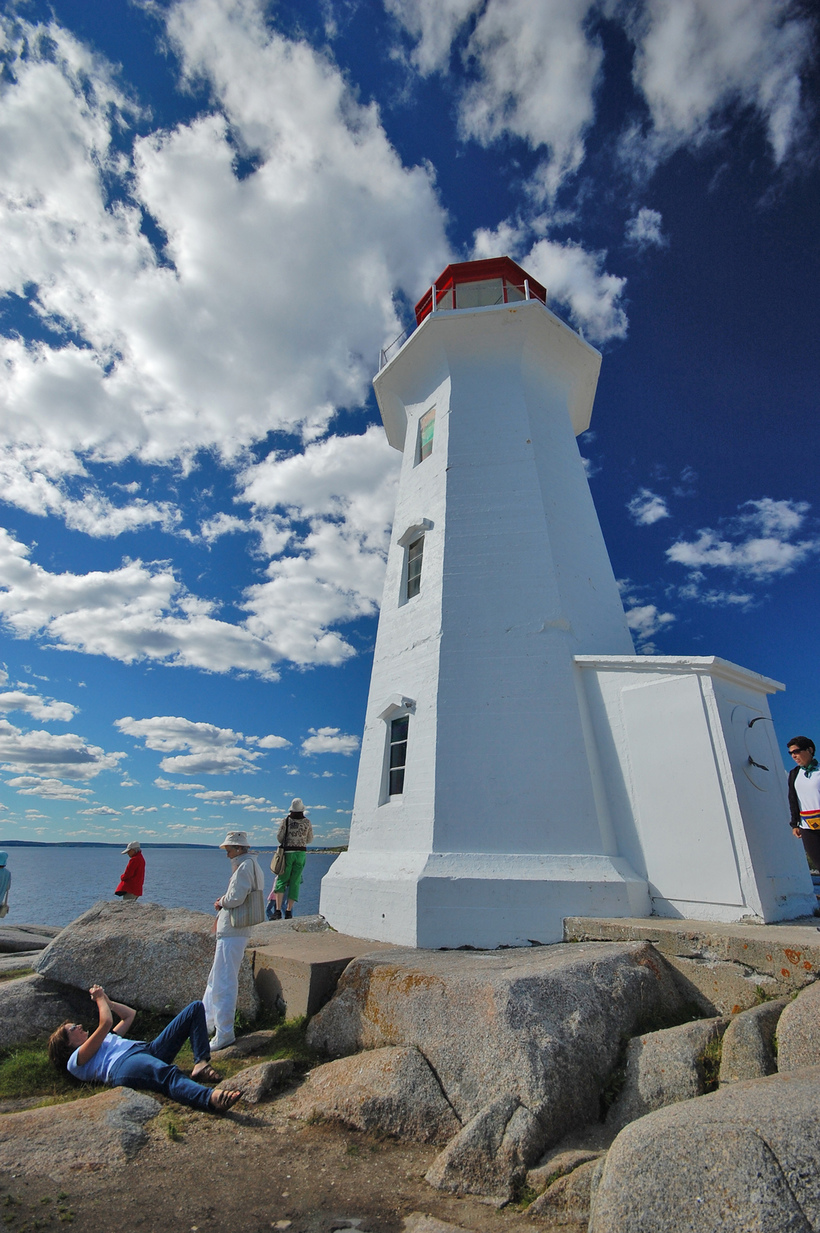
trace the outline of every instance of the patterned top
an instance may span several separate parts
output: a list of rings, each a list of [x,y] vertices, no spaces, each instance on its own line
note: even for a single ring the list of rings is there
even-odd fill
[[[281,845],[285,843],[285,834],[287,826],[287,849],[304,848],[313,841],[313,832],[311,822],[307,817],[295,818],[289,814],[281,823],[277,834],[277,842]]]

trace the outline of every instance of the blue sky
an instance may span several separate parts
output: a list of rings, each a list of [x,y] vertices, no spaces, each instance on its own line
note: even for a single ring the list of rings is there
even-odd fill
[[[820,733],[817,630],[820,517],[818,506],[818,30],[809,6],[769,0],[310,0],[266,6],[250,0],[53,0],[3,4],[0,97],[0,618],[4,624],[0,689],[0,834],[2,838],[219,842],[226,828],[247,828],[260,843],[293,794],[305,798],[319,840],[342,842],[348,826],[399,458],[385,443],[370,386],[379,351],[408,324],[411,306],[448,261],[509,254],[548,287],[550,305],[604,352],[592,429],[581,441],[596,505],[639,651],[720,655],[787,684],[771,705],[780,737]]]

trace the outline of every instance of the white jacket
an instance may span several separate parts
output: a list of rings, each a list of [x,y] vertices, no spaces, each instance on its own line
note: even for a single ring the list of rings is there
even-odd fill
[[[237,928],[231,924],[229,909],[238,907],[243,903],[252,889],[264,889],[264,875],[255,858],[249,852],[231,860],[233,871],[226,891],[221,897],[222,906],[217,919],[217,936],[250,936],[251,927]]]

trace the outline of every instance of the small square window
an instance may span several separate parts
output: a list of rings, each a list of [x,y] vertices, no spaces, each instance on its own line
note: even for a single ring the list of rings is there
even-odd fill
[[[406,598],[409,599],[419,594],[424,542],[423,535],[410,544],[407,551],[407,571]]]
[[[432,452],[435,427],[436,411],[435,406],[423,414],[419,422],[419,461],[426,459]]]

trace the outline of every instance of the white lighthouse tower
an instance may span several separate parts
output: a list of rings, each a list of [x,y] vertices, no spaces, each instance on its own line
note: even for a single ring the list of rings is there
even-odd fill
[[[575,439],[589,424],[602,356],[546,308],[546,290],[507,257],[449,266],[416,308],[418,327],[373,381],[389,443],[404,454],[374,659],[349,846],[323,880],[320,910],[334,926],[354,935],[421,947],[490,946],[559,940],[567,915],[646,916],[653,912],[718,920],[794,918],[814,905],[809,874],[771,823],[772,803],[788,812],[766,698],[779,685],[713,658],[636,657]]]

